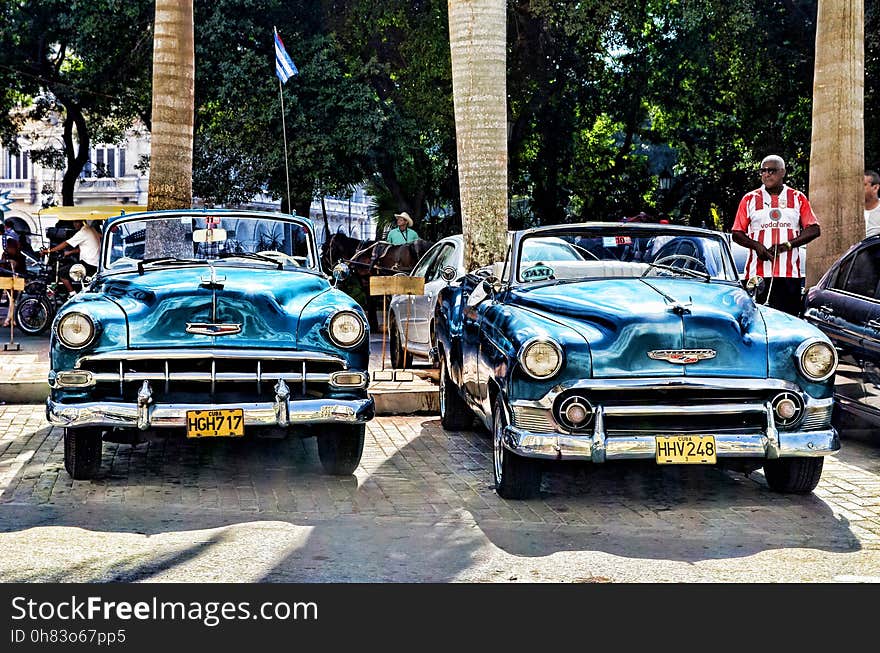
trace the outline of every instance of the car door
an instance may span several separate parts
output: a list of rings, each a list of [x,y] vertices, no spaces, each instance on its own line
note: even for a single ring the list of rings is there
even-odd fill
[[[392,300],[391,307],[394,319],[399,326],[401,340],[407,340],[407,348],[411,350],[414,339],[414,324],[417,320],[414,313],[414,299],[419,296],[413,295],[395,295]],[[425,277],[432,264],[443,248],[443,243],[438,243],[426,252],[410,273],[410,277]]]
[[[857,253],[847,282],[847,290],[858,297],[859,305],[859,316],[862,320],[860,346],[858,354],[863,392],[862,405],[880,418],[880,244],[864,247]]]
[[[809,290],[804,319],[822,330],[831,340],[838,352],[839,362],[836,374],[835,391],[841,398],[861,404],[865,399],[865,351],[866,337],[876,306],[873,296],[876,285],[875,272],[864,264],[870,263],[871,253],[861,248],[844,257],[824,281],[824,285]]]
[[[447,266],[460,267],[461,252],[458,252],[458,258],[456,262],[456,248],[453,242],[446,242],[441,244],[437,256],[432,260],[425,273],[424,295],[412,295],[412,315],[410,325],[410,346],[416,351],[426,353],[433,345],[430,325],[432,324],[438,293],[448,283],[441,278],[441,271]]]

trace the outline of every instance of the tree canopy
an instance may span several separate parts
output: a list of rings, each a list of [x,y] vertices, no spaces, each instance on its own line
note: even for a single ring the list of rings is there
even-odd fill
[[[787,159],[790,183],[808,191],[816,0],[508,0],[508,188],[513,201],[509,226],[590,219],[615,219],[644,211],[699,225],[719,214],[721,225],[729,229],[739,196],[760,184],[754,173],[758,160],[771,151]],[[272,28],[276,26],[301,73],[283,85],[292,206],[301,212],[320,194],[344,195],[351,186],[368,180],[381,199],[380,216],[406,209],[415,219],[420,232],[434,238],[461,230],[446,0],[292,0],[195,0],[196,104],[193,180],[194,194],[216,204],[242,203],[260,191],[287,202],[279,86],[274,74]],[[20,129],[18,106],[28,104],[37,116],[58,108],[71,134],[62,151],[66,202],[84,162],[82,143],[113,139],[138,116],[149,126],[153,3],[146,0],[27,0],[4,4],[0,24],[0,138],[9,146]],[[880,0],[866,0],[865,167],[880,167],[878,92]],[[658,188],[661,174],[671,177],[668,190]]]

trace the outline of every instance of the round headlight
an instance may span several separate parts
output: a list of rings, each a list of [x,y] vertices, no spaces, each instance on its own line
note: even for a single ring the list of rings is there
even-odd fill
[[[822,341],[815,340],[802,343],[798,349],[797,354],[801,371],[809,379],[815,381],[822,381],[828,378],[834,373],[837,363],[837,354],[832,345]]]
[[[534,378],[543,379],[551,377],[558,372],[562,364],[562,349],[556,342],[548,340],[532,340],[524,345],[519,354],[519,361],[525,371]]]
[[[58,324],[57,331],[58,336],[62,343],[69,348],[74,349],[78,349],[84,347],[90,343],[94,337],[95,333],[95,327],[90,317],[84,314],[76,312],[70,312],[63,316]]]
[[[337,345],[344,348],[350,348],[360,344],[364,337],[366,332],[366,328],[363,319],[355,313],[347,311],[341,311],[333,316],[330,321],[328,330],[331,340]]]

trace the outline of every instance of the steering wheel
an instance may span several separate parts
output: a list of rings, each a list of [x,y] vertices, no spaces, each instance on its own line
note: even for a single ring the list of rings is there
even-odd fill
[[[666,256],[651,262],[656,265],[666,265],[670,267],[675,267],[686,270],[693,270],[696,269],[687,267],[688,263],[698,266],[697,270],[708,274],[708,269],[704,262],[692,256],[681,254],[675,254]],[[672,262],[680,260],[683,261],[685,265],[673,265]]]

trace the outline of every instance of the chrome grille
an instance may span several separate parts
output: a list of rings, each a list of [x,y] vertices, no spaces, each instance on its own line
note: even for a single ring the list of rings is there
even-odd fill
[[[197,401],[209,396],[212,401],[243,401],[256,400],[271,392],[277,380],[284,380],[290,388],[291,396],[322,396],[326,391],[331,373],[348,369],[345,360],[340,357],[312,352],[288,352],[268,350],[212,350],[139,350],[107,353],[84,357],[77,362],[76,368],[91,372],[95,381],[94,397],[131,399],[136,397],[137,390],[144,381],[149,381],[157,401]]]

